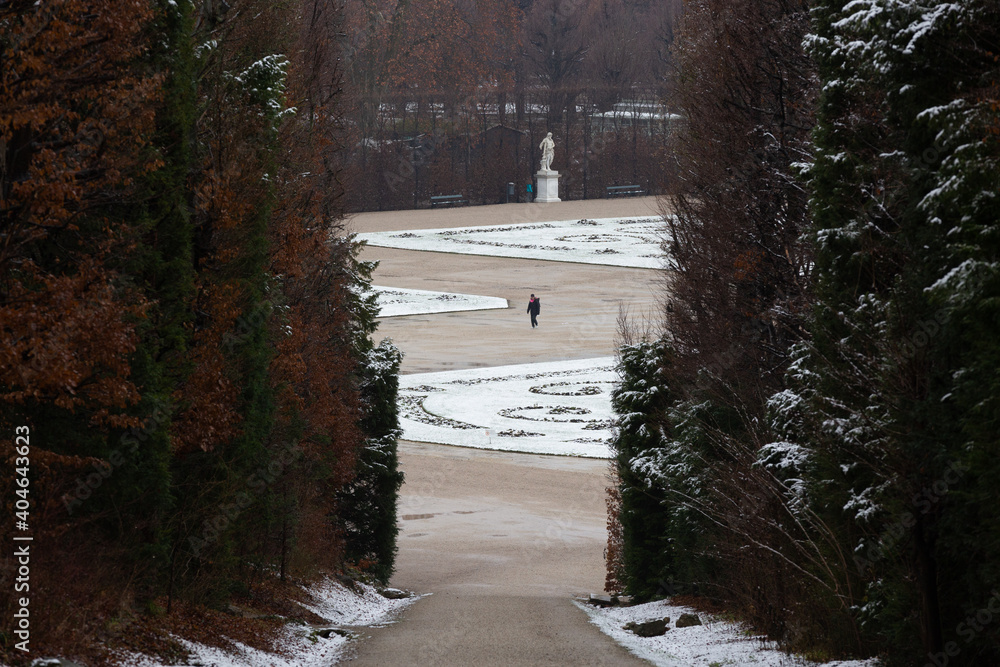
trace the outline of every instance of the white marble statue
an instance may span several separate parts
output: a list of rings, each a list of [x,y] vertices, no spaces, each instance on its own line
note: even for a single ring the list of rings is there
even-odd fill
[[[554,158],[554,142],[552,138],[552,133],[548,132],[546,137],[542,141],[539,147],[542,151],[540,167],[540,171],[551,171],[551,164]]]

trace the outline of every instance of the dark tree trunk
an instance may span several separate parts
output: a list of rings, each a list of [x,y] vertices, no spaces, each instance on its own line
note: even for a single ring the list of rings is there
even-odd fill
[[[916,571],[917,583],[920,599],[920,624],[922,640],[925,652],[935,654],[943,651],[943,639],[941,627],[941,617],[937,586],[937,568],[933,553],[933,539],[928,537],[925,528],[926,517],[918,517],[913,532],[916,555]]]

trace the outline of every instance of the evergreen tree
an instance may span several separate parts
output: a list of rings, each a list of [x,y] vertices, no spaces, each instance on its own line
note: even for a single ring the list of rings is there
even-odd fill
[[[153,566],[157,592],[164,580],[171,586],[171,516],[177,508],[171,468],[173,447],[171,427],[177,409],[176,393],[192,369],[188,355],[193,345],[192,331],[196,270],[193,259],[193,229],[187,183],[194,166],[193,144],[196,91],[194,83],[193,4],[183,1],[179,3],[160,3],[149,31],[161,36],[147,55],[147,66],[153,71],[163,73],[164,102],[157,107],[155,146],[161,166],[141,180],[143,206],[129,211],[143,222],[143,242],[138,248],[129,271],[139,277],[152,304],[139,330],[143,337],[132,359],[133,375],[144,394],[139,408],[145,423],[142,435],[146,441],[141,452],[134,449],[121,477],[130,481],[116,501],[128,505],[133,497],[154,493],[162,507],[135,508],[142,522],[150,522],[155,530],[141,536],[144,545],[137,555]]]
[[[625,592],[642,600],[653,599],[670,593],[665,582],[673,581],[678,550],[671,542],[671,513],[663,486],[653,483],[643,465],[651,457],[655,457],[663,447],[664,435],[659,430],[672,397],[663,380],[662,370],[670,353],[663,342],[642,342],[622,345],[619,350],[618,371],[621,380],[612,393],[612,407],[617,415],[614,440],[611,445],[620,498],[619,520],[622,532],[621,579]]]
[[[350,561],[366,564],[365,570],[381,583],[387,583],[393,571],[396,552],[398,492],[403,482],[403,474],[398,468],[397,442],[402,432],[399,428],[396,401],[398,390],[398,372],[402,354],[387,338],[368,353],[360,370],[362,377],[362,400],[366,412],[361,425],[366,437],[365,445],[358,455],[354,478],[341,493],[340,516],[346,538],[345,557]]]
[[[854,594],[867,637],[883,649],[892,664],[912,664],[943,656],[952,664],[990,664],[998,659],[997,629],[969,630],[964,621],[988,603],[996,578],[998,540],[995,523],[984,521],[979,508],[988,480],[996,480],[996,347],[994,303],[997,296],[997,153],[998,6],[974,0],[962,3],[819,2],[814,12],[814,34],[807,40],[824,84],[815,133],[816,159],[809,173],[816,256],[818,304],[811,323],[812,344],[800,350],[792,375],[803,403],[797,428],[808,455],[809,500],[836,531],[865,587]],[[959,654],[945,653],[950,641]]]
[[[374,347],[374,299],[355,297],[361,283],[341,223],[333,155],[336,149],[339,9],[326,0],[280,3],[263,0],[195,3],[191,0],[69,0],[55,3],[0,2],[0,227],[0,425],[29,424],[32,429],[32,492],[40,518],[37,536],[63,548],[43,551],[31,564],[42,585],[34,596],[32,645],[55,652],[91,637],[117,633],[103,622],[157,609],[160,597],[221,605],[276,571],[309,575],[342,565],[344,555],[336,538],[339,508],[368,523],[374,546],[358,557],[377,559],[383,579],[391,572],[395,533],[395,500],[401,479],[395,458],[398,352],[388,343]],[[337,495],[358,464],[370,493],[337,506]],[[17,656],[1,645],[0,657]]]
[[[387,338],[375,346],[372,337],[377,327],[378,307],[375,294],[371,287],[371,275],[377,263],[358,261],[355,256],[363,246],[356,243],[353,253],[354,293],[353,309],[358,323],[354,339],[354,350],[359,363],[359,377],[363,410],[360,425],[365,436],[365,444],[358,456],[353,479],[340,494],[340,520],[346,543],[344,556],[360,565],[380,582],[387,583],[393,571],[396,552],[398,492],[403,482],[403,474],[398,468],[397,442],[402,433],[399,427],[397,404],[399,368],[403,355]]]
[[[141,176],[157,169],[157,157],[150,143],[156,131],[150,109],[157,104],[161,73],[146,60],[149,27],[156,13],[149,2],[77,1],[58,3],[6,2],[0,9],[0,223],[3,239],[0,251],[0,426],[11,432],[17,424],[32,428],[32,508],[36,512],[35,539],[54,537],[80,560],[109,559],[118,569],[114,576],[129,580],[141,596],[155,591],[164,550],[169,509],[169,401],[164,399],[164,386],[145,394],[149,352],[144,343],[155,307],[143,278],[141,248],[151,224],[136,214],[146,200]],[[63,568],[62,554],[54,551],[33,561],[33,569],[49,586],[39,591],[42,608],[51,600],[53,616],[61,614],[61,590],[79,585],[72,568]],[[96,589],[110,584],[106,571],[88,574]],[[2,485],[13,484],[13,466],[6,467]]]
[[[769,396],[783,388],[790,346],[801,338],[809,301],[810,250],[800,237],[807,223],[806,195],[795,179],[799,163],[810,155],[811,103],[815,95],[813,68],[800,43],[808,27],[808,8],[805,2],[691,2],[681,20],[674,54],[677,68],[674,107],[686,120],[670,138],[678,175],[666,220],[667,244],[674,269],[668,274],[669,294],[664,335],[673,350],[663,376],[675,397],[659,419],[665,436],[658,451],[642,459],[649,481],[665,493],[671,549],[684,555],[673,563],[674,588],[703,594],[725,603],[771,637],[788,639],[791,626],[826,623],[827,614],[812,612],[802,619],[814,583],[797,536],[799,529],[784,507],[781,482],[757,463],[762,449],[775,439],[766,419]],[[812,649],[813,633],[803,633],[802,648]]]

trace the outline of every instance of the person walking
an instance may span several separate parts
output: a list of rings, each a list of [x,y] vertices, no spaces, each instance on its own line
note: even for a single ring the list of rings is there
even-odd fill
[[[536,297],[532,293],[528,303],[527,311],[530,315],[531,326],[534,328],[538,326],[537,317],[540,311],[540,299]]]

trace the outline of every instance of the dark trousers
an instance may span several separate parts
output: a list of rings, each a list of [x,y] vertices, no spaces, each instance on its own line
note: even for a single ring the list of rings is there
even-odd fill
[[[533,313],[530,313],[530,317],[532,328],[533,328],[539,325],[538,324],[536,318],[536,313],[531,312]]]

